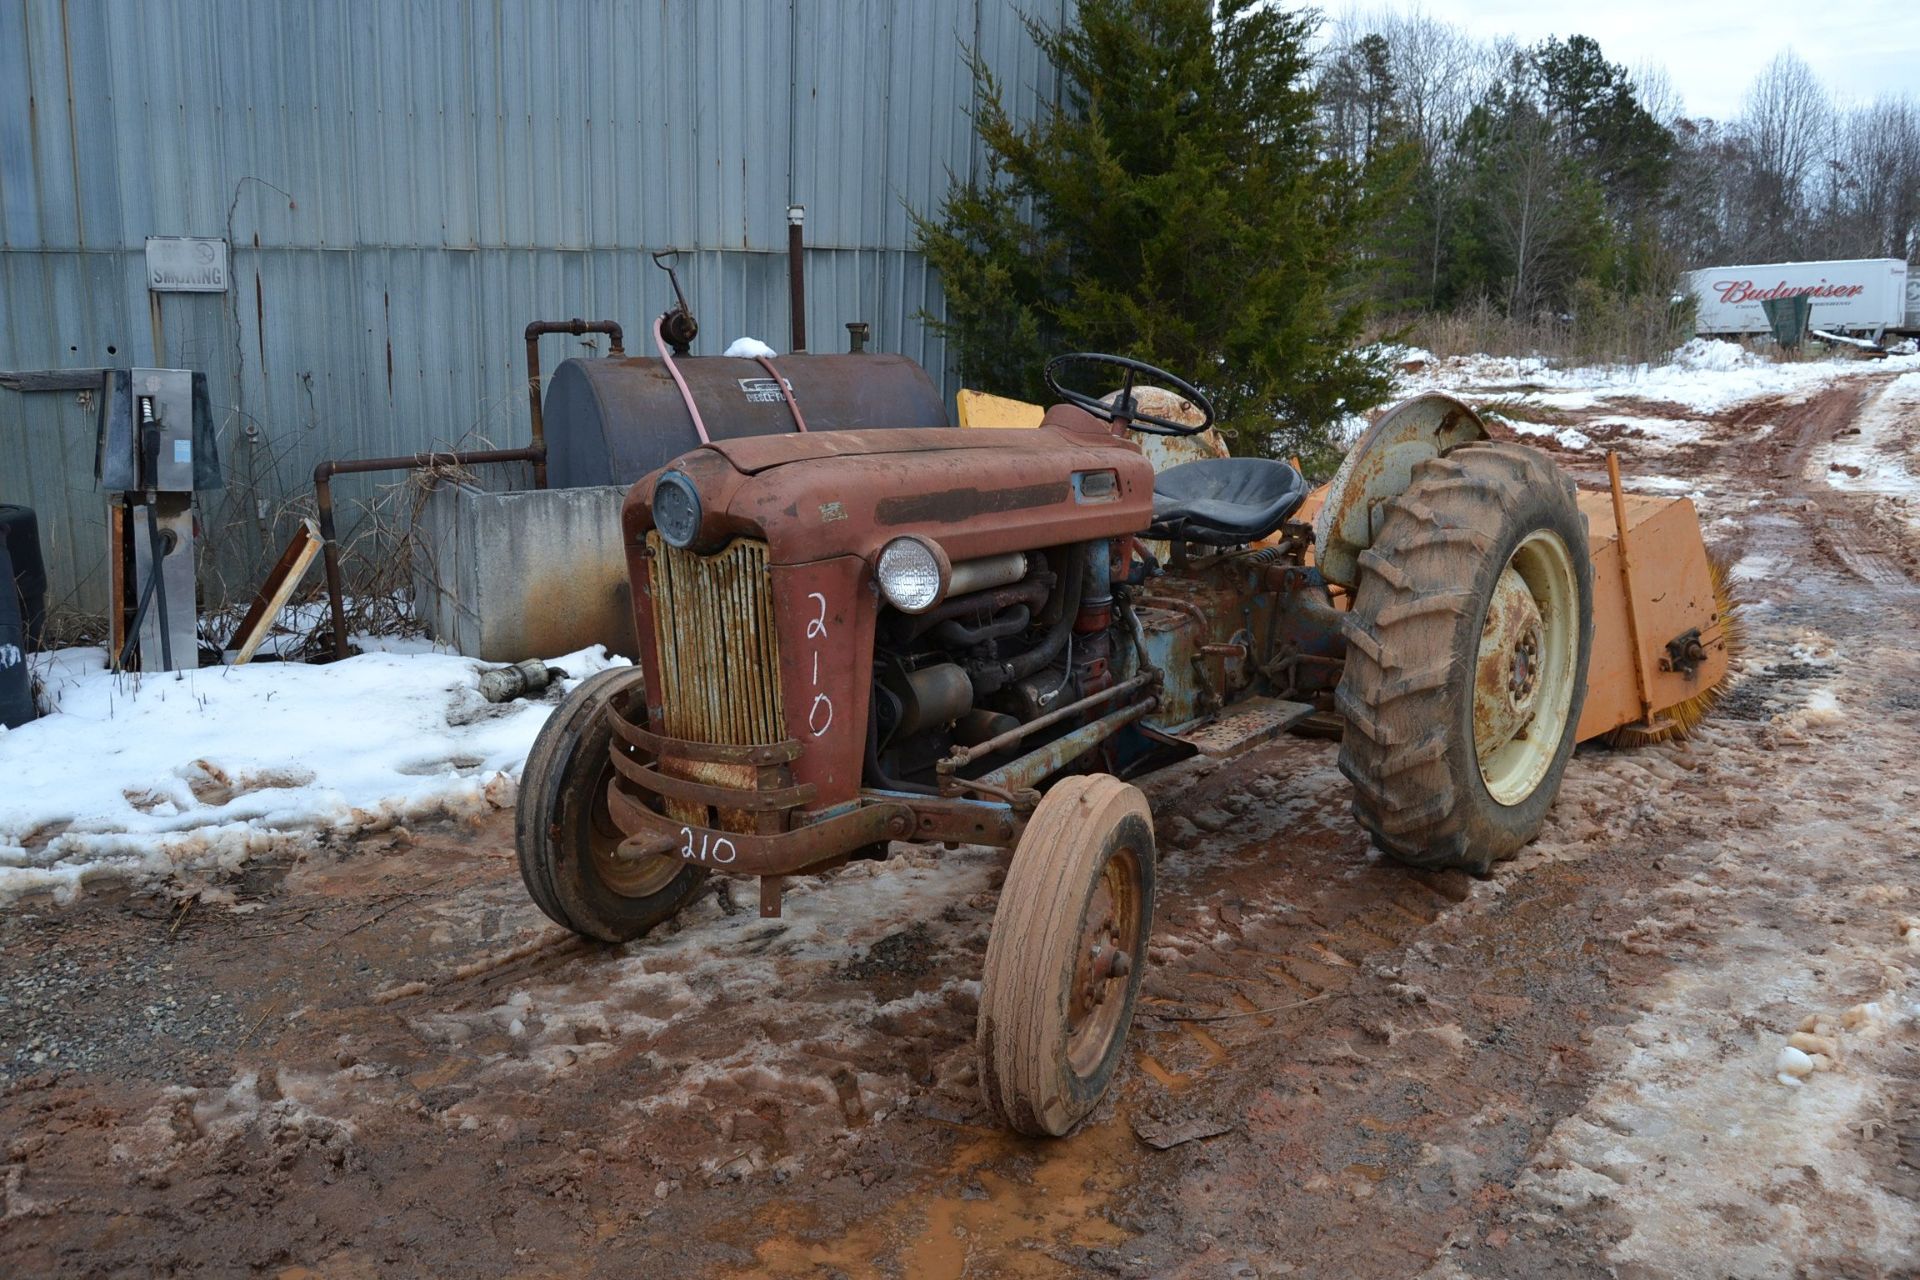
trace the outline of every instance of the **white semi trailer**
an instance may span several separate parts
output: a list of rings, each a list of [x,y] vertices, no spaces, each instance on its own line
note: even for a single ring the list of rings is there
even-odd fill
[[[1686,273],[1686,285],[1698,300],[1697,332],[1704,335],[1737,335],[1769,332],[1763,301],[1804,294],[1812,299],[1811,328],[1831,332],[1871,335],[1876,338],[1888,331],[1920,331],[1920,289],[1910,287],[1908,263],[1898,258],[1777,263],[1710,267]],[[1920,274],[1910,284],[1920,287]]]

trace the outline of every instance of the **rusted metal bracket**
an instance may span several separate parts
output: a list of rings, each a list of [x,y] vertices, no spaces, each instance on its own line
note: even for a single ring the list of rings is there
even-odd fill
[[[1680,673],[1692,678],[1707,657],[1700,628],[1692,628],[1666,643],[1665,647],[1666,653],[1660,664],[1662,670]]]
[[[813,824],[778,833],[745,833],[683,823],[654,811],[624,778],[615,778],[608,790],[609,808],[617,826],[630,833],[619,845],[620,857],[673,856],[726,874],[772,876],[796,874],[844,858],[849,851],[881,841],[910,837],[915,828],[913,812],[905,802],[876,802]]]
[[[778,743],[745,745],[703,743],[659,735],[629,720],[615,707],[610,721],[614,731],[627,742],[657,757],[668,757],[704,763],[747,765],[763,767],[789,763],[799,758],[803,749],[797,740],[788,739]]]
[[[914,796],[908,803],[915,816],[913,839],[939,842],[964,843],[1008,847],[1014,843],[1023,824],[1010,806],[1003,804],[970,800]]]
[[[610,757],[616,769],[625,778],[644,790],[676,801],[753,812],[776,812],[799,807],[811,801],[818,792],[813,783],[750,789],[709,784],[681,778],[653,769],[615,749]]]

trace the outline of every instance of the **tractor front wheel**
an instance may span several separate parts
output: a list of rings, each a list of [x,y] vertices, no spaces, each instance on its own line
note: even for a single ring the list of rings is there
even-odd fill
[[[1386,505],[1372,547],[1359,556],[1360,576],[1346,627],[1349,654],[1336,701],[1345,724],[1339,767],[1355,787],[1354,812],[1381,851],[1416,866],[1484,871],[1538,834],[1575,745],[1593,632],[1591,570],[1584,518],[1577,509],[1574,483],[1540,451],[1510,443],[1469,444],[1417,465],[1407,490]]]
[[[1012,1129],[1033,1136],[1064,1136],[1090,1112],[1108,1089],[1122,1056],[1144,968],[1153,910],[1155,847],[1149,808],[1139,789],[1107,775],[1076,775],[1061,780],[1043,797],[1018,843],[989,937],[978,1017],[976,1052],[983,1092],[990,1109]]]
[[[606,792],[615,772],[610,757],[614,737],[608,708],[641,685],[638,667],[622,667],[600,672],[581,683],[551,715],[534,742],[522,774],[516,811],[516,844],[522,879],[532,899],[551,920],[579,934],[609,943],[628,941],[676,914],[696,891],[705,873],[676,857],[657,855],[625,860],[617,851],[623,835],[610,816]]]

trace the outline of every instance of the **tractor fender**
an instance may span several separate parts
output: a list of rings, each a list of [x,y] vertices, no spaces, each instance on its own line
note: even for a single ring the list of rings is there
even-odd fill
[[[1402,401],[1390,408],[1354,443],[1327,489],[1314,520],[1315,563],[1328,581],[1351,588],[1357,584],[1360,554],[1371,546],[1378,523],[1377,508],[1406,490],[1418,465],[1464,444],[1491,438],[1483,422],[1473,409],[1450,395],[1428,391]]]

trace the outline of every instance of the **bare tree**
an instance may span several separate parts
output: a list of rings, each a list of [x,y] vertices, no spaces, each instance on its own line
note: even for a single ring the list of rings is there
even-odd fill
[[[1639,104],[1656,121],[1671,130],[1685,115],[1683,98],[1664,65],[1653,61],[1643,61],[1632,69],[1631,78]]]
[[[1405,14],[1383,14],[1372,25],[1387,41],[1400,121],[1421,158],[1414,185],[1414,198],[1424,212],[1426,224],[1422,266],[1429,295],[1436,291],[1463,195],[1458,175],[1462,128],[1469,114],[1501,73],[1511,54],[1511,44],[1484,45],[1472,39],[1465,31],[1418,11]]]
[[[1825,89],[1805,62],[1788,49],[1775,57],[1756,79],[1747,94],[1740,123],[1752,167],[1751,199],[1758,221],[1755,247],[1774,254],[1792,251],[1805,216],[1811,181],[1831,149],[1833,107]]]
[[[1478,195],[1488,237],[1507,265],[1505,308],[1509,315],[1529,315],[1570,284],[1576,269],[1583,212],[1590,212],[1571,189],[1568,160],[1550,118],[1523,99],[1509,105],[1499,119],[1479,158]]]
[[[1847,113],[1837,127],[1834,154],[1827,168],[1827,189],[1822,219],[1832,243],[1831,252],[1859,256],[1908,258],[1920,250],[1920,112],[1903,97],[1882,99]]]

